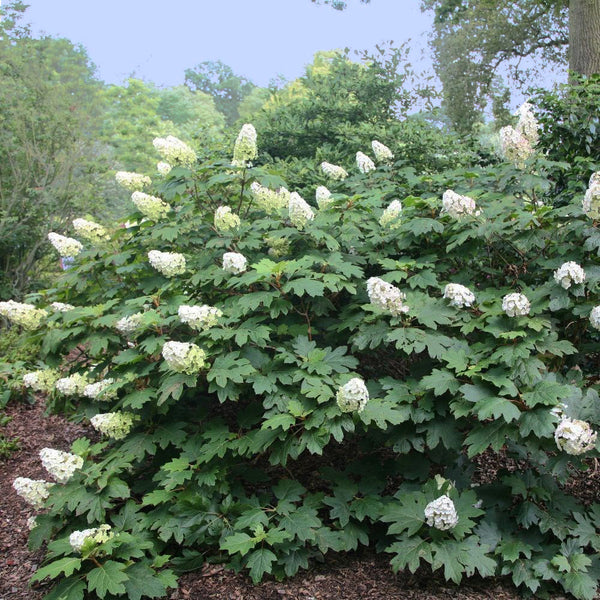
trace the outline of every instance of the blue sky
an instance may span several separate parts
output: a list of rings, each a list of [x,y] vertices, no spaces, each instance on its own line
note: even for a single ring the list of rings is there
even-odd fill
[[[379,42],[393,40],[397,45],[412,38],[411,46],[415,49],[413,63],[426,65],[430,61],[419,57],[427,45],[426,36],[431,24],[431,15],[421,13],[418,0],[373,0],[369,6],[349,0],[349,9],[341,12],[303,0],[172,0],[168,2],[153,0],[104,0],[100,2],[88,2],[84,0],[28,0],[30,7],[25,15],[35,32],[65,37],[86,47],[93,62],[97,65],[99,77],[110,83],[119,83],[132,74],[160,85],[183,84],[184,70],[202,61],[219,59],[259,85],[267,85],[270,79],[280,74],[289,80],[299,76],[316,51],[336,48],[369,49]]]

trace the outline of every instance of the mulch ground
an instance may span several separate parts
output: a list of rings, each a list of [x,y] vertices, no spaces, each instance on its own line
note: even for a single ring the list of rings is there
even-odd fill
[[[350,555],[327,555],[325,563],[312,565],[311,569],[283,582],[267,581],[255,587],[245,575],[234,573],[218,565],[206,565],[199,571],[181,576],[179,588],[171,593],[171,600],[459,600],[517,600],[519,596],[506,580],[474,578],[458,586],[445,582],[439,575],[426,572],[393,574],[385,556],[380,556],[367,549]],[[8,438],[18,437],[20,449],[6,458],[0,458],[0,600],[41,600],[49,588],[42,584],[31,590],[27,583],[43,558],[43,551],[32,553],[27,548],[28,527],[26,519],[33,514],[28,505],[12,490],[12,482],[19,475],[41,480],[47,476],[40,464],[38,453],[41,448],[46,447],[68,450],[73,440],[89,432],[85,426],[71,423],[59,416],[45,416],[42,402],[32,405],[12,404],[5,411],[13,420],[0,430]],[[589,472],[581,486],[587,494],[600,489],[600,473],[595,472],[591,483]]]

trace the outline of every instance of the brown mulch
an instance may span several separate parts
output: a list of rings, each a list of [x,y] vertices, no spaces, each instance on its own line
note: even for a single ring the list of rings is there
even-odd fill
[[[199,571],[181,576],[179,588],[170,594],[172,600],[447,600],[517,600],[519,596],[510,584],[498,579],[471,579],[458,586],[444,581],[440,575],[427,572],[393,574],[386,556],[377,555],[369,549],[349,555],[327,555],[325,562],[311,565],[311,569],[283,582],[270,580],[254,587],[246,575],[237,574],[218,565],[206,565]],[[12,404],[4,411],[14,419],[0,431],[8,438],[18,437],[20,449],[0,462],[0,600],[41,600],[49,588],[38,584],[35,589],[29,588],[28,581],[43,558],[43,551],[32,553],[27,548],[28,527],[27,519],[33,512],[12,489],[12,481],[19,476],[43,479],[47,476],[40,464],[38,453],[41,448],[46,447],[68,450],[73,440],[88,433],[86,426],[74,424],[59,416],[45,416],[43,402],[39,400],[35,405]]]

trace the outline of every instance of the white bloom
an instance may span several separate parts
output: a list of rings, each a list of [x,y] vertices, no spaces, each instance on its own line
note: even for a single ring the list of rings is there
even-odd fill
[[[100,243],[108,238],[105,228],[98,224],[97,223],[80,218],[75,218],[72,222],[74,228],[77,234],[78,234],[84,239],[93,243]]]
[[[111,526],[107,524],[104,524],[97,528],[91,528],[83,530],[77,530],[71,533],[69,537],[69,542],[74,552],[80,553],[85,545],[91,546],[104,543],[113,537],[114,534],[111,530]]]
[[[186,143],[173,136],[170,135],[165,138],[155,138],[152,143],[158,152],[170,165],[182,165],[190,168],[196,161],[196,154]]]
[[[536,145],[539,137],[539,124],[533,113],[533,106],[528,102],[524,102],[514,114],[519,117],[517,125],[517,130],[525,137],[532,147]]]
[[[356,152],[356,163],[358,168],[363,174],[367,174],[371,171],[377,169],[372,159],[362,152]]]
[[[279,188],[279,190],[274,191],[261,185],[257,182],[253,182],[250,189],[254,199],[255,205],[269,214],[273,214],[277,213],[288,206],[290,196],[290,192],[284,187]]]
[[[440,214],[446,213],[455,218],[461,217],[465,215],[478,215],[481,213],[477,209],[475,201],[472,198],[458,194],[451,190],[447,190],[443,195],[442,203],[443,207]]]
[[[301,230],[306,224],[309,221],[314,220],[314,213],[308,203],[297,193],[293,192],[290,196],[288,207],[290,221],[296,228]]]
[[[84,388],[83,393],[84,396],[95,400],[109,400],[115,398],[117,395],[117,390],[112,390],[108,391],[108,388],[114,384],[115,380],[112,378],[108,378],[95,383],[89,384]]]
[[[141,190],[145,187],[151,184],[151,179],[147,176],[131,172],[120,171],[115,174],[115,179],[117,183],[126,189],[132,191]]]
[[[591,218],[596,219],[600,219],[600,170],[591,175],[588,187],[586,191],[582,205],[583,212]]]
[[[522,316],[529,314],[530,308],[530,303],[528,299],[524,294],[518,293],[511,293],[504,296],[502,302],[502,308],[509,317]]]
[[[58,312],[67,312],[72,310],[75,308],[73,305],[59,302],[53,302],[50,306],[51,306],[51,308]]]
[[[27,524],[28,528],[30,531],[34,529],[37,525],[36,518],[36,516],[29,516],[27,520]]]
[[[72,477],[76,470],[80,469],[84,463],[83,458],[77,455],[50,448],[43,448],[39,453],[40,458],[43,466],[59,483],[66,483]]]
[[[243,167],[250,166],[252,161],[258,156],[257,147],[257,134],[253,124],[244,124],[241,129],[235,142],[232,163],[233,166]]]
[[[554,435],[557,446],[562,450],[571,455],[580,455],[594,448],[597,437],[597,433],[592,431],[591,427],[587,422],[579,420],[564,419],[558,424]]]
[[[158,197],[152,196],[140,191],[134,191],[131,197],[132,202],[133,202],[138,210],[147,217],[155,221],[157,221],[165,217],[171,209],[170,206]]]
[[[589,321],[590,319],[590,324],[595,328],[600,330],[600,305],[598,305],[593,308],[590,314]]]
[[[230,207],[226,206],[219,206],[216,210],[214,216],[214,225],[216,230],[221,233],[236,229],[240,227],[240,217],[236,214],[232,212]]]
[[[34,480],[22,477],[17,477],[13,483],[13,487],[18,495],[20,496],[36,509],[42,509],[44,505],[44,501],[48,498],[50,488],[55,484],[41,480]]]
[[[58,234],[54,232],[50,232],[47,237],[62,258],[76,257],[83,249],[83,245],[78,240]]]
[[[450,305],[458,307],[470,307],[475,301],[475,295],[466,287],[462,285],[454,283],[450,283],[445,286],[443,297],[450,300]]]
[[[21,303],[10,300],[0,302],[0,315],[5,317],[14,324],[19,326],[26,330],[34,330],[39,328],[47,316],[47,312],[43,309],[39,309],[32,305],[25,303]]]
[[[394,157],[392,151],[386,146],[378,141],[373,140],[371,145],[376,159],[379,162],[387,163],[391,161]]]
[[[162,354],[170,369],[179,372],[183,372],[191,375],[200,371],[206,364],[206,352],[194,344],[174,341],[169,341],[164,344],[162,350]]]
[[[66,396],[81,395],[83,392],[88,382],[87,376],[79,373],[74,374],[57,380],[55,384],[55,389],[59,392]]]
[[[364,409],[369,399],[369,394],[366,386],[363,380],[359,378],[353,378],[344,385],[339,388],[336,395],[338,406],[342,412],[362,412]]]
[[[129,432],[136,418],[132,413],[116,411],[118,412],[100,413],[92,417],[90,421],[93,427],[101,433],[116,440],[123,439]]]
[[[390,229],[394,229],[400,226],[400,219],[402,211],[402,205],[400,201],[396,199],[392,201],[384,211],[382,215],[379,220],[380,225],[383,227],[389,227]]]
[[[182,254],[153,250],[148,252],[148,256],[151,266],[161,273],[166,277],[171,277],[184,273],[186,269],[186,263],[185,258]]]
[[[332,200],[332,195],[328,188],[324,186],[318,186],[315,193],[315,196],[318,207],[323,210],[327,208],[331,204]]]
[[[222,262],[222,266],[223,270],[233,274],[240,274],[246,271],[247,265],[247,260],[242,254],[233,252],[228,252],[223,254]]]
[[[23,377],[23,385],[35,391],[44,392],[48,393],[52,391],[56,382],[59,378],[58,372],[52,369],[44,369],[26,373]]]
[[[456,526],[459,520],[454,504],[447,495],[444,495],[429,503],[424,510],[424,514],[427,524],[440,530],[446,530],[451,529]]]
[[[158,173],[162,176],[165,176],[169,174],[172,168],[170,164],[166,162],[162,161],[161,161],[157,163],[157,169]]]
[[[511,126],[507,126],[500,129],[499,135],[500,137],[500,155],[506,160],[512,162],[518,166],[522,166],[525,160],[533,154],[533,148],[529,140],[517,129]]]
[[[580,284],[584,282],[586,277],[585,271],[583,269],[580,265],[573,261],[569,261],[562,264],[560,268],[554,272],[554,280],[566,289],[570,288],[572,284]]]
[[[125,335],[131,334],[137,330],[141,325],[143,313],[135,313],[135,314],[121,318],[115,325],[116,329],[121,333]]]
[[[394,316],[398,316],[409,311],[409,307],[405,305],[406,295],[393,285],[377,277],[371,277],[367,282],[367,290],[371,304],[381,309],[390,313]]]
[[[347,171],[341,167],[324,161],[321,164],[321,168],[324,174],[334,180],[341,180],[345,179],[348,175]]]
[[[193,328],[197,330],[205,330],[214,327],[223,313],[218,308],[207,305],[197,306],[193,306],[181,305],[178,310],[178,315],[182,323],[188,324]]]

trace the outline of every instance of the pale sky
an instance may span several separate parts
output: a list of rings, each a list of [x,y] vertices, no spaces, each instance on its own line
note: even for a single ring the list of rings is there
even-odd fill
[[[26,0],[30,6],[25,17],[32,26],[33,32],[65,37],[86,47],[91,58],[98,68],[98,77],[110,83],[120,83],[131,74],[163,86],[183,83],[185,69],[207,60],[220,60],[231,66],[236,73],[247,77],[258,85],[267,85],[270,79],[281,73],[287,80],[300,76],[316,51],[338,48],[371,49],[378,43],[393,40],[397,45],[410,39],[414,49],[413,64],[430,65],[430,60],[421,58],[421,53],[427,50],[427,36],[431,23],[432,15],[420,13],[419,0],[372,0],[368,6],[349,0],[349,8],[343,12],[314,4],[309,0],[174,0],[168,2],[153,0],[104,0],[100,2],[89,2],[85,0]]]

